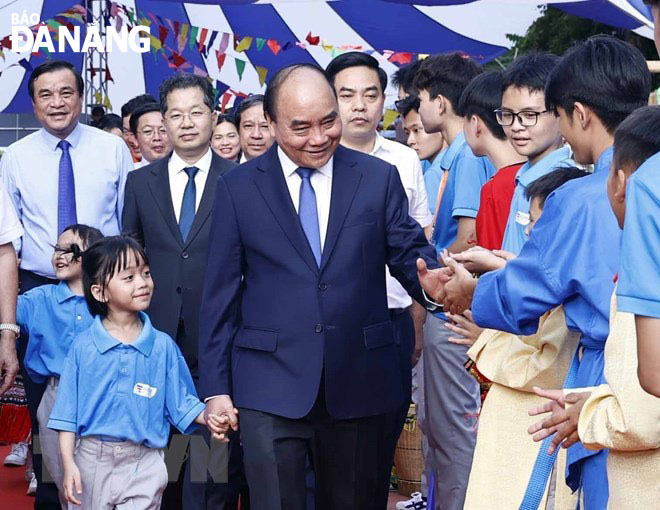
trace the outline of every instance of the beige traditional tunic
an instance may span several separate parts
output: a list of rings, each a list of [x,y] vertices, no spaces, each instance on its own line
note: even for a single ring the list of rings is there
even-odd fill
[[[579,335],[567,330],[563,307],[557,307],[540,318],[538,333],[522,337],[499,331],[486,330],[468,352],[482,374],[493,382],[492,386],[484,402],[479,420],[477,440],[464,509],[469,510],[517,510],[522,501],[540,446],[533,441],[527,430],[540,417],[530,417],[528,411],[533,407],[544,404],[547,400],[532,393],[532,387],[561,388],[578,345]],[[566,451],[561,449],[557,463],[557,480],[553,510],[576,509],[576,499],[564,482]],[[539,508],[546,508],[547,489]]]
[[[640,385],[637,373],[638,363],[634,314],[616,311],[616,298],[613,294],[610,315],[610,332],[605,347],[605,363],[604,374],[608,384],[596,387],[582,409],[579,417],[578,432],[581,440],[586,448],[595,449],[610,448],[607,469],[609,485],[609,508],[613,510],[626,509],[660,509],[660,399],[645,392]]]

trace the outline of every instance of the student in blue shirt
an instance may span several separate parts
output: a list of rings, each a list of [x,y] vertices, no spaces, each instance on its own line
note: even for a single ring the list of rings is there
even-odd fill
[[[204,406],[197,398],[190,373],[180,350],[169,336],[153,328],[145,311],[150,304],[153,288],[146,255],[138,243],[128,237],[114,236],[99,241],[85,252],[82,263],[85,299],[94,317],[91,327],[76,337],[66,357],[60,381],[60,389],[47,427],[58,431],[64,474],[64,491],[69,502],[90,510],[132,502],[132,508],[158,508],[168,478],[162,451],[167,442],[170,422],[184,433],[190,433],[195,427],[194,423],[207,424],[216,438],[224,440],[226,417],[209,416],[205,422]],[[74,455],[74,447],[77,434],[81,441]]]
[[[17,303],[17,323],[28,336],[24,365],[29,377],[38,383],[49,382],[39,404],[36,415],[43,461],[57,487],[62,508],[66,510],[67,504],[62,485],[63,473],[61,465],[57,434],[46,427],[56,397],[59,379],[69,347],[76,336],[90,326],[92,319],[83,296],[81,257],[83,250],[104,236],[98,229],[84,225],[75,224],[65,228],[58,238],[51,261],[56,278],[61,282],[57,285],[50,284],[36,287],[19,296]]]
[[[518,254],[527,239],[525,232],[526,227],[529,222],[529,201],[525,195],[526,188],[534,181],[561,166],[573,166],[569,147],[565,146],[559,128],[559,121],[553,109],[546,108],[544,88],[548,77],[559,61],[559,57],[548,54],[530,54],[518,58],[502,75],[502,105],[496,111],[496,116],[512,146],[527,161],[518,171],[515,178],[515,187],[502,245],[503,250]]]
[[[418,89],[420,102],[419,112],[424,129],[427,133],[440,133],[449,145],[442,155],[438,155],[425,176],[430,175],[439,159],[441,180],[436,188],[429,187],[427,193],[435,203],[433,243],[438,251],[447,248],[454,254],[468,249],[475,231],[475,220],[479,207],[481,187],[496,171],[487,159],[475,157],[466,141],[464,133],[464,119],[458,112],[458,105],[461,94],[473,78],[482,73],[482,69],[473,61],[458,53],[431,56],[423,61],[415,77],[414,86]],[[451,332],[443,326],[448,319],[440,313],[427,315],[424,331],[423,359],[425,412],[429,444],[428,457],[435,481],[434,497],[448,510],[462,509],[476,440],[476,422],[480,401],[479,385],[464,369],[467,347],[448,342]]]
[[[507,264],[505,268],[482,276],[477,283],[467,271],[458,267],[454,276],[437,298],[453,313],[459,313],[471,306],[475,322],[480,326],[527,335],[537,332],[539,317],[551,308],[563,303],[569,329],[581,332],[580,347],[574,362],[575,370],[570,371],[565,387],[587,387],[603,383],[603,349],[609,330],[609,304],[614,287],[613,278],[618,269],[620,232],[607,197],[606,186],[612,155],[613,134],[618,125],[633,111],[645,105],[651,88],[651,76],[644,58],[639,51],[627,43],[608,36],[595,36],[569,50],[551,74],[546,87],[547,108],[557,108],[562,134],[573,148],[576,160],[582,164],[596,163],[593,175],[569,182],[548,197],[543,213],[518,257]],[[606,471],[606,451],[590,451],[577,444],[569,448],[566,481],[571,488],[583,490],[585,510],[600,509],[607,507],[608,491]]]

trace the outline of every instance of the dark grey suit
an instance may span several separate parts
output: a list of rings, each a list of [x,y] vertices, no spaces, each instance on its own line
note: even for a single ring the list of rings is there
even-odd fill
[[[196,191],[203,194],[189,234],[186,240],[182,239],[172,203],[168,172],[169,156],[130,173],[126,182],[124,207],[122,217],[123,233],[135,237],[146,249],[155,286],[153,298],[148,312],[154,327],[183,343],[180,347],[194,378],[198,378],[197,365],[197,341],[199,325],[199,313],[207,261],[207,250],[214,196],[218,178],[236,165],[214,154],[204,189]],[[185,326],[184,339],[180,330],[181,320]]]

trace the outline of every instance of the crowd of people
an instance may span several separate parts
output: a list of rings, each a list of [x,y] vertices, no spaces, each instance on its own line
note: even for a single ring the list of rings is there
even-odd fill
[[[36,491],[35,508],[135,509],[384,510],[387,506],[395,447],[414,401],[425,460],[421,490],[396,508],[414,510],[656,508],[660,499],[660,258],[660,107],[648,105],[652,79],[645,60],[634,46],[608,35],[576,43],[563,57],[538,53],[519,56],[505,71],[489,72],[461,53],[434,55],[400,68],[393,78],[399,93],[395,140],[380,131],[388,78],[376,59],[362,52],[343,52],[324,69],[308,64],[287,65],[270,79],[265,94],[248,96],[228,113],[219,113],[209,81],[191,74],[177,73],[161,83],[158,99],[145,93],[126,102],[119,115],[96,112],[92,126],[80,123],[84,82],[74,65],[51,59],[33,70],[27,85],[42,129],[12,144],[0,159],[0,394],[11,387],[19,371],[31,422],[31,436],[15,446],[6,463],[23,464],[30,445]],[[660,2],[649,1],[660,27]]]

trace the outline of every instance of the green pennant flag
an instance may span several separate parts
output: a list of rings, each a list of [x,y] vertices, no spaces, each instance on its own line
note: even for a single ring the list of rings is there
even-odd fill
[[[190,31],[189,44],[189,48],[191,49],[196,45],[198,32],[199,31],[199,27],[193,26],[191,26]]]
[[[266,43],[266,39],[260,38],[256,38],[256,46],[258,51],[261,51],[265,45]]]
[[[239,81],[242,80],[242,76],[245,68],[246,62],[242,60],[238,59],[235,59],[235,63],[237,72],[239,77]]]

